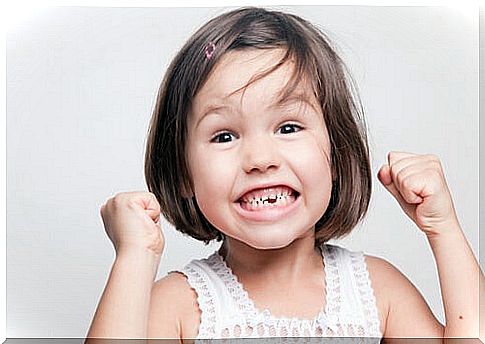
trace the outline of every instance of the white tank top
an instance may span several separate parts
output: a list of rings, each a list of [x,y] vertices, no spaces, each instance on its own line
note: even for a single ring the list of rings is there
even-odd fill
[[[336,245],[325,244],[320,246],[324,263],[326,290],[326,306],[313,320],[305,319],[274,317],[267,309],[259,310],[217,251],[205,259],[193,260],[180,271],[187,277],[189,285],[195,290],[201,314],[201,321],[197,339],[285,337],[365,337],[365,343],[379,343],[382,336],[376,302],[363,254],[362,252],[353,252]]]

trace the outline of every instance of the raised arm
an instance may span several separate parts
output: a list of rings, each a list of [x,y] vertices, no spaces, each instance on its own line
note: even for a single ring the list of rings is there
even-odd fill
[[[116,258],[103,293],[87,335],[87,343],[102,343],[102,340],[95,340],[91,338],[147,338],[151,293],[164,245],[164,241],[159,224],[160,208],[154,195],[147,192],[131,192],[118,194],[101,207],[101,214],[107,234],[114,246],[116,253]]]
[[[388,156],[388,164],[381,168],[378,175],[380,181],[398,202],[403,210],[425,234],[430,245],[437,265],[446,321],[442,337],[479,338],[483,341],[485,337],[483,324],[479,324],[479,300],[485,298],[484,285],[484,277],[463,233],[458,221],[451,197],[439,159],[433,155],[419,155],[401,152],[390,152]],[[407,305],[399,305],[400,309],[407,309]]]
[[[444,333],[445,338],[455,337],[480,338],[481,342],[485,342],[484,323],[479,323],[480,315],[480,299],[485,298],[485,278],[459,224],[450,224],[450,228],[439,229],[439,234],[427,237],[434,255],[438,271],[446,322]]]
[[[152,253],[143,251],[137,252],[133,251],[120,254],[114,261],[108,280],[87,335],[88,339],[86,343],[102,343],[102,341],[95,341],[88,338],[147,338],[148,319],[151,291],[160,259]]]

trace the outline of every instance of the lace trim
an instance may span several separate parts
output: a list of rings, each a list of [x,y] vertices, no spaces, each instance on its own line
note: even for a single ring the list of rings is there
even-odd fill
[[[197,268],[195,264],[187,264],[181,271],[186,277],[191,288],[196,292],[198,305],[201,312],[201,316],[198,334],[198,338],[213,338],[216,332],[217,316],[214,299],[213,292],[209,287],[209,284],[205,277],[205,273]]]
[[[187,276],[188,282],[197,294],[197,300],[201,313],[201,320],[197,339],[242,337],[246,338],[277,337],[319,337],[326,336],[367,337],[371,336],[381,338],[376,303],[365,262],[362,252],[352,252],[340,247],[327,244],[320,247],[325,266],[326,296],[326,302],[325,309],[320,312],[315,319],[304,319],[280,317],[275,317],[266,309],[262,311],[258,310],[246,291],[220,255],[216,251],[209,257],[198,262],[194,261],[183,268],[182,272]],[[342,249],[350,253],[351,270],[354,274],[359,295],[362,302],[362,310],[365,318],[364,323],[341,323],[340,315],[341,301],[341,285],[337,255],[341,253],[345,254]],[[203,268],[198,266],[201,263],[207,265],[223,283],[233,300],[235,306],[240,312],[234,315],[232,319],[225,319],[229,322],[220,325],[216,309],[217,297]]]
[[[371,283],[364,255],[362,252],[350,252],[351,263],[361,301],[363,306],[362,309],[367,323],[367,327],[370,335],[377,337],[382,337],[380,330],[380,320],[378,314],[377,304]]]
[[[325,312],[330,319],[334,322],[338,322],[338,315],[340,314],[340,310],[341,298],[340,300],[341,290],[340,279],[336,255],[336,250],[337,250],[335,246],[322,244],[320,248],[324,260],[325,270],[326,292],[326,308]]]
[[[334,248],[321,245],[320,250],[325,264],[326,300],[325,306],[314,319],[304,319],[272,316],[268,309],[258,310],[250,297],[231,269],[220,255],[216,252],[205,261],[223,282],[232,297],[235,304],[251,327],[256,327],[262,323],[269,327],[274,326],[277,328],[287,327],[291,332],[297,332],[301,334],[318,334],[322,335],[325,332],[341,332],[337,325],[340,306],[340,282]],[[327,327],[330,331],[324,331]]]

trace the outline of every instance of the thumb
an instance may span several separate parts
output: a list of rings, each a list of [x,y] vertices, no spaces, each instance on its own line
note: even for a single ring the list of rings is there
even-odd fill
[[[399,191],[396,187],[392,180],[392,178],[390,172],[390,168],[388,164],[382,166],[378,173],[378,178],[381,183],[394,197],[398,202],[405,212],[410,206],[404,199],[401,195]]]
[[[144,209],[149,210],[160,211],[160,206],[154,194],[150,192],[142,192],[140,196]]]
[[[153,222],[157,224],[159,222],[160,218],[160,211],[149,209],[145,210],[145,211],[149,217],[153,220]]]
[[[158,223],[160,216],[161,211],[160,206],[155,196],[155,195],[150,192],[144,192],[139,194],[139,201],[144,211],[150,218],[152,220],[156,223]]]

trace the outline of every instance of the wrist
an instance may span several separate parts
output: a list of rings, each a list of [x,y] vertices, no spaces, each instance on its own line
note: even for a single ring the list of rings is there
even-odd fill
[[[151,257],[154,259],[159,259],[163,253],[163,249],[161,250],[155,250],[143,244],[132,244],[128,245],[119,245],[116,249],[116,257],[121,257],[128,256],[133,258],[140,256],[147,257]]]
[[[158,265],[160,261],[161,255],[149,249],[145,248],[140,248],[129,247],[125,248],[121,248],[116,251],[116,256],[115,261],[125,264],[144,265]]]
[[[430,233],[426,233],[426,236],[431,246],[435,245],[439,243],[444,243],[455,244],[459,242],[465,238],[462,229],[460,225],[457,221],[455,221],[448,224],[445,224]]]
[[[153,282],[155,280],[160,262],[160,256],[146,250],[120,250],[117,254],[113,266],[113,271],[122,271],[130,276],[135,278],[140,281],[145,280]]]

